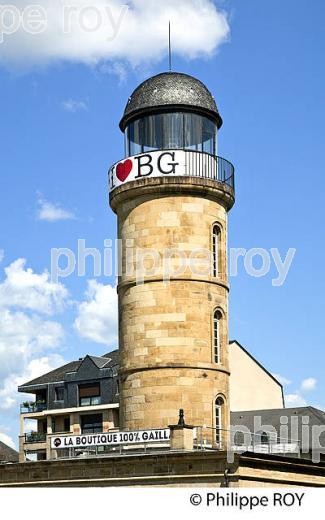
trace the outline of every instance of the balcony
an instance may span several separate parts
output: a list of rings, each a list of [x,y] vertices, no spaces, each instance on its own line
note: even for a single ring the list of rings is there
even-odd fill
[[[119,161],[110,168],[109,173],[109,184],[111,193],[117,188],[132,181],[137,182],[142,179],[158,178],[191,177],[207,179],[222,184],[226,185],[231,189],[233,195],[235,188],[234,173],[235,169],[232,163],[225,159],[207,152],[185,149],[156,150],[134,156],[129,157],[124,161]]]
[[[27,443],[34,443],[45,442],[46,440],[46,433],[32,432],[30,433],[26,433],[24,436],[24,442]]]
[[[20,412],[21,414],[32,413],[36,413],[41,412],[47,409],[47,403],[44,401],[37,401],[35,402],[25,402],[20,405]]]

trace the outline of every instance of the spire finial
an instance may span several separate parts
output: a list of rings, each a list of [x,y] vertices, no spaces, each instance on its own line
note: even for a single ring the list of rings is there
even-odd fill
[[[179,412],[179,417],[178,426],[185,426],[184,410],[182,409],[180,409]]]
[[[172,69],[172,57],[171,40],[171,23],[169,20],[169,69],[170,73]]]

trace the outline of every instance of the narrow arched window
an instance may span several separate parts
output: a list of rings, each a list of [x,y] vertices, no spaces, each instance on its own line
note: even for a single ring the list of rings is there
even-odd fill
[[[216,444],[221,448],[222,433],[223,415],[223,411],[224,401],[222,397],[218,397],[215,401],[215,429],[216,427],[215,434],[215,438]]]
[[[213,318],[213,348],[214,362],[217,363],[221,363],[221,324],[222,316],[220,311],[216,310],[214,313]]]
[[[212,230],[212,261],[213,263],[212,268],[212,272],[214,277],[218,277],[220,272],[220,245],[221,232],[220,227],[216,224],[214,224]]]

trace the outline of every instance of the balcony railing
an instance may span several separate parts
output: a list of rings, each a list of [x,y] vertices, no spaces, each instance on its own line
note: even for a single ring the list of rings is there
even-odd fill
[[[131,157],[126,160],[131,164],[131,170],[127,176],[123,179],[117,174],[119,166],[123,169],[124,165],[123,161],[119,161],[112,166],[108,172],[110,192],[125,182],[134,181],[143,176],[145,178],[153,177],[180,176],[192,177],[208,179],[227,185],[234,191],[235,185],[234,175],[235,169],[232,163],[222,157],[217,156],[206,152],[186,149],[166,150],[152,150],[146,153]],[[164,153],[173,154],[175,162],[171,163],[175,165],[173,172],[161,170],[161,157]],[[148,160],[148,156],[150,161],[142,166],[146,169],[144,174],[139,175],[139,160],[142,155]],[[150,164],[151,172],[148,169]]]
[[[34,402],[36,403],[31,402],[29,403],[25,402],[20,405],[20,412],[22,413],[20,414],[41,412],[47,409],[47,405],[45,402],[40,403]]]
[[[224,158],[207,153],[185,150],[185,169],[186,175],[194,177],[201,177],[217,181],[228,185],[234,190],[235,186],[234,177],[234,165]]]
[[[276,455],[291,455],[299,457],[301,452],[301,444],[300,440],[292,439],[289,437],[281,437],[276,434],[266,432],[262,435],[248,431],[246,435],[247,439],[240,429],[236,433],[236,429],[215,428],[198,426],[196,428],[196,435],[194,441],[194,445],[198,450],[202,450],[229,449],[234,452],[239,453],[247,451],[258,453],[266,453]],[[237,437],[240,433],[240,438]]]
[[[81,397],[79,401],[79,405],[82,406],[96,406],[101,404],[101,397],[99,396],[93,396],[91,397]]]
[[[32,433],[26,433],[25,436],[25,443],[30,443],[45,442],[46,440],[46,433],[30,432]]]

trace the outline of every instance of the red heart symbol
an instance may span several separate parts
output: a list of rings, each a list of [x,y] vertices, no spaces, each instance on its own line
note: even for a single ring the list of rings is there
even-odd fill
[[[127,178],[132,170],[133,166],[132,160],[128,159],[124,162],[121,162],[117,165],[116,170],[116,175],[118,179],[122,182],[124,182]]]

